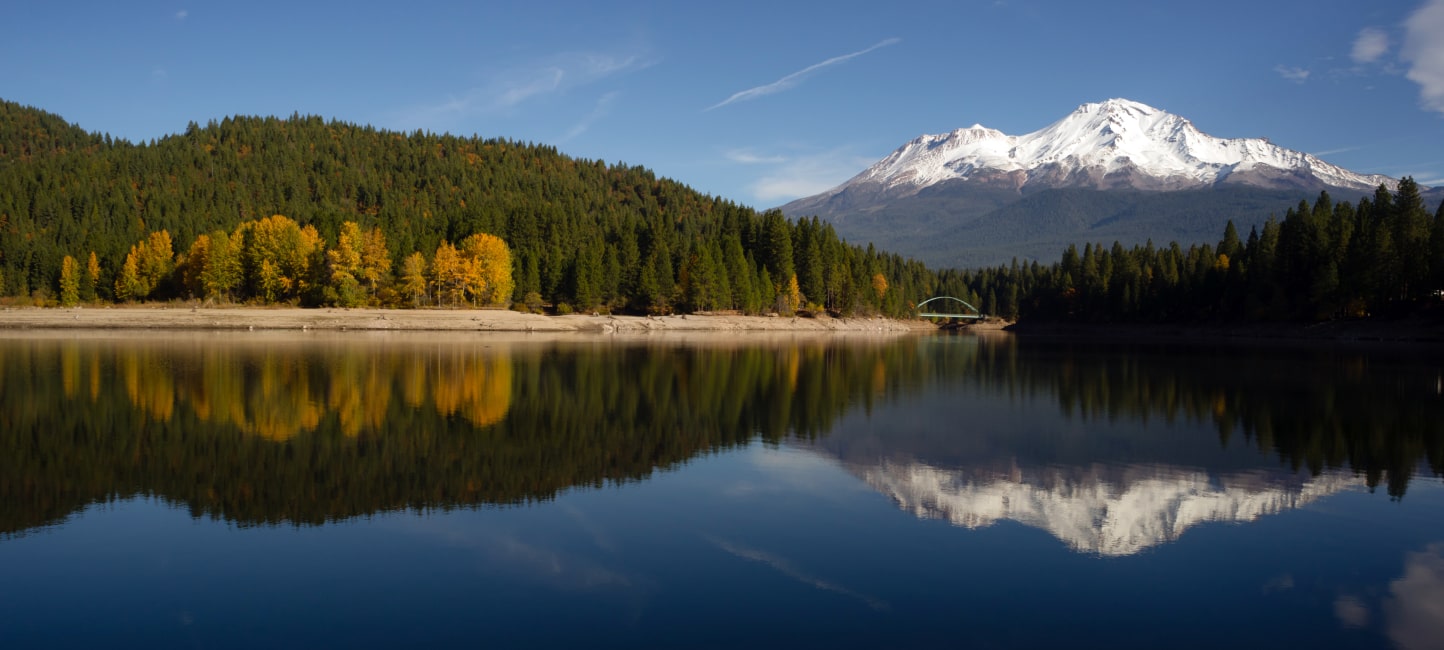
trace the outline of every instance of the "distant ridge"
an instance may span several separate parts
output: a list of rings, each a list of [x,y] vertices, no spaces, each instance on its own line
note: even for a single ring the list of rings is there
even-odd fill
[[[1326,190],[1341,200],[1354,200],[1380,186],[1396,189],[1397,178],[1349,171],[1309,154],[1278,146],[1263,138],[1225,139],[1205,134],[1184,118],[1135,101],[1114,99],[1084,105],[1038,132],[1015,136],[979,125],[942,134],[919,136],[836,188],[780,206],[791,217],[817,215],[834,223],[840,234],[854,242],[870,242],[943,266],[992,265],[1017,257],[1049,259],[1069,243],[1118,240],[1128,244],[1177,240],[1185,244],[1215,238],[1227,221],[1234,218],[1244,229]]]

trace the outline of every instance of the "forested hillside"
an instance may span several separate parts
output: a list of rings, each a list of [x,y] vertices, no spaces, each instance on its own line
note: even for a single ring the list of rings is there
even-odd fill
[[[1337,202],[1326,192],[1287,211],[1281,220],[1272,217],[1244,237],[1229,221],[1217,245],[1148,244],[1140,246],[1090,244],[1068,247],[1054,265],[1020,264],[963,272],[944,272],[944,285],[967,285],[986,311],[1028,320],[1083,322],[1191,322],[1311,322],[1376,315],[1407,315],[1436,309],[1444,289],[1444,203],[1430,210],[1412,178],[1404,178],[1395,193],[1383,187],[1356,202]]]
[[[0,100],[0,295],[47,303],[99,300],[184,299],[262,303],[419,306],[514,303],[531,309],[604,310],[657,313],[732,309],[750,312],[826,309],[839,313],[907,314],[909,303],[932,294],[938,278],[920,263],[843,243],[829,226],[814,219],[791,223],[776,211],[762,213],[661,178],[640,167],[569,158],[550,147],[497,139],[389,131],[313,117],[238,117],[187,126],[183,134],[137,144],[89,133],[43,111]]]

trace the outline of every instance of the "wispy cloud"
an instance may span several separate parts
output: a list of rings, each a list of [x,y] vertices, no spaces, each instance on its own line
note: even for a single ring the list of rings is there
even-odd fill
[[[829,591],[860,600],[875,610],[886,610],[891,608],[887,602],[871,596],[857,592],[811,575],[800,570],[787,560],[762,551],[734,544],[718,539],[710,539],[713,543],[726,552],[735,556],[767,565],[787,577],[821,590]]]
[[[778,155],[764,155],[758,154],[748,149],[732,149],[723,153],[728,161],[739,164],[749,165],[768,164],[779,164],[787,161],[786,157]]]
[[[1354,42],[1351,52],[1351,57],[1354,62],[1362,64],[1375,62],[1381,58],[1387,51],[1389,47],[1389,36],[1382,30],[1375,27],[1366,27],[1360,31]]]
[[[1400,58],[1410,65],[1405,76],[1420,86],[1421,103],[1426,109],[1444,113],[1444,0],[1431,0],[1405,20],[1405,35]]]
[[[1322,157],[1361,150],[1364,147],[1356,146],[1350,146],[1313,152],[1311,154],[1317,157]]]
[[[761,177],[748,186],[757,201],[766,205],[773,205],[794,199],[819,193],[841,184],[875,162],[875,158],[860,156],[844,147],[829,150],[789,156],[767,155],[750,152],[739,160],[734,151],[728,154],[728,160],[736,163],[763,166],[767,167]]]
[[[881,48],[899,43],[902,39],[896,38],[889,38],[863,50],[830,58],[783,77],[775,82],[751,88],[735,93],[724,100],[704,110],[710,111],[733,103],[750,100],[791,89],[797,85],[808,75],[820,69],[839,64]]]
[[[1274,71],[1285,79],[1293,82],[1302,84],[1307,80],[1311,73],[1308,69],[1282,65],[1275,65]]]
[[[404,128],[435,127],[466,117],[512,113],[524,104],[600,82],[615,76],[651,66],[656,62],[639,54],[612,54],[589,52],[560,53],[546,59],[494,72],[485,82],[462,93],[427,105],[415,106],[405,111],[399,119]],[[601,99],[592,119],[596,119],[616,93],[606,93]],[[585,120],[572,128],[572,137],[589,128],[590,123]]]
[[[188,10],[182,10],[179,11],[174,14],[176,20],[183,21],[188,17]]]
[[[612,91],[604,94],[599,98],[591,111],[575,124],[560,138],[558,142],[565,142],[583,134],[595,123],[608,115],[612,104],[619,95],[620,91]]]

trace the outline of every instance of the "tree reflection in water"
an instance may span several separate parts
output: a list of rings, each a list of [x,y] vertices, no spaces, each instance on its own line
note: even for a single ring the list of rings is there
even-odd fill
[[[907,402],[923,391],[952,391],[1035,405],[1053,403],[1062,415],[1087,421],[1185,421],[1211,423],[1225,448],[1246,442],[1314,475],[1328,468],[1348,468],[1399,497],[1423,460],[1437,473],[1444,469],[1444,401],[1435,390],[1439,366],[1426,355],[1382,356],[1371,350],[1308,349],[1276,354],[1235,347],[1179,349],[949,336],[712,337],[703,339],[538,338],[324,335],[239,337],[211,334],[103,337],[9,336],[0,339],[0,469],[0,531],[15,533],[65,517],[90,503],[147,494],[184,504],[195,514],[244,524],[312,524],[383,511],[515,504],[552,498],[562,489],[641,479],[700,455],[753,442],[825,438],[845,413]],[[954,423],[938,422],[932,435],[955,448],[994,444]],[[1067,449],[1053,449],[1054,461],[1068,466]]]

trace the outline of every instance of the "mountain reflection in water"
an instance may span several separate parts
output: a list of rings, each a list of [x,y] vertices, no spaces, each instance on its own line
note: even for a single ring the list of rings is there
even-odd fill
[[[1007,475],[996,476],[936,468],[921,464],[896,464],[885,462],[873,467],[854,469],[866,483],[892,498],[902,509],[924,518],[942,518],[966,528],[986,527],[1005,519],[1048,531],[1076,551],[1108,556],[1129,555],[1178,538],[1186,529],[1207,521],[1246,522],[1302,506],[1345,489],[1364,485],[1361,478],[1342,473],[1329,473],[1305,479],[1262,471],[1219,476],[1167,466],[1132,466],[1122,469],[1127,476],[1120,482],[1110,481],[1093,468],[1019,468]]]
[[[64,519],[89,504],[148,494],[236,524],[316,524],[380,512],[517,504],[554,498],[562,490],[639,480],[702,455],[762,440],[803,445],[835,458],[911,513],[977,527],[1005,517],[1047,530],[1077,550],[1106,555],[1128,554],[1173,539],[1201,521],[1247,521],[1361,484],[1401,498],[1423,462],[1435,475],[1444,469],[1444,402],[1436,390],[1440,365],[1426,355],[1395,356],[1370,350],[1107,346],[954,336],[682,338],[536,338],[327,335],[16,336],[0,336],[0,504],[0,532],[17,533]]]

